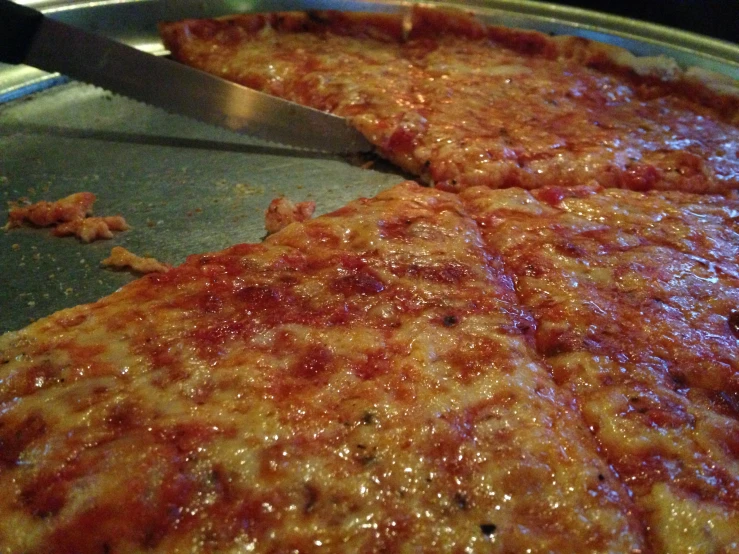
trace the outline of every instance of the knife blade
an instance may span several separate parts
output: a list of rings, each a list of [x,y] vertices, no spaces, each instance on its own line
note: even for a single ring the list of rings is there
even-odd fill
[[[155,56],[111,39],[50,19],[37,10],[5,0],[0,0],[0,61],[13,64],[23,63],[45,71],[57,72],[154,106],[243,134],[292,147],[334,153],[350,153],[372,150],[372,145],[343,118],[253,90],[165,58]]]

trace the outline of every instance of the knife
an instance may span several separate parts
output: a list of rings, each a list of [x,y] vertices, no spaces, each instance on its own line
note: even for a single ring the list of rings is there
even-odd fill
[[[305,149],[336,153],[350,153],[372,150],[372,145],[343,118],[256,91],[173,61],[51,19],[34,9],[5,0],[0,0],[0,62],[29,65],[48,72],[57,72],[154,106],[241,133],[284,145]]]

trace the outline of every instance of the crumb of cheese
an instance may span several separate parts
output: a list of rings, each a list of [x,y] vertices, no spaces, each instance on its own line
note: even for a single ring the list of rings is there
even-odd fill
[[[171,266],[160,262],[154,258],[148,257],[141,257],[120,246],[112,247],[110,256],[101,262],[103,266],[123,269],[124,268],[129,268],[137,272],[142,273],[165,272],[172,268]]]
[[[18,203],[11,203],[8,222],[4,228],[6,230],[28,224],[40,227],[54,226],[53,234],[60,237],[74,235],[86,243],[101,239],[109,239],[113,237],[113,232],[124,231],[130,228],[122,216],[88,217],[92,212],[92,207],[96,199],[95,194],[88,192],[79,192],[53,202],[43,201],[28,205],[22,205]]]
[[[313,215],[316,205],[314,201],[308,201],[297,203],[297,204],[284,197],[279,197],[272,200],[265,214],[265,227],[268,233],[272,234],[282,229],[291,223],[296,222],[300,222],[308,219]]]
[[[83,241],[88,243],[100,239],[112,239],[114,231],[124,231],[130,229],[124,218],[120,216],[107,216],[105,217],[92,217],[74,220],[60,224],[53,230],[53,234],[60,237],[65,236],[74,235]]]
[[[11,206],[7,228],[19,227],[25,223],[29,223],[36,226],[45,227],[84,218],[92,212],[92,206],[97,198],[94,194],[87,192],[79,192],[53,202],[42,201],[26,206],[15,204]]]

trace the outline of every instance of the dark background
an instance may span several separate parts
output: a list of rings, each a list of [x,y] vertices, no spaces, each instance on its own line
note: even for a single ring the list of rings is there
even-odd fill
[[[596,10],[662,24],[677,28],[691,31],[737,43],[739,39],[739,0],[567,0],[553,2],[559,4],[563,4]]]

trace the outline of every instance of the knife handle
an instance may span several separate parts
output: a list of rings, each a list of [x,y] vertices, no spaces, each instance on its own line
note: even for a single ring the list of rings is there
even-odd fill
[[[35,35],[44,17],[42,13],[31,8],[17,4],[8,0],[0,0],[0,62],[12,64],[18,64],[23,62],[30,48]]]

